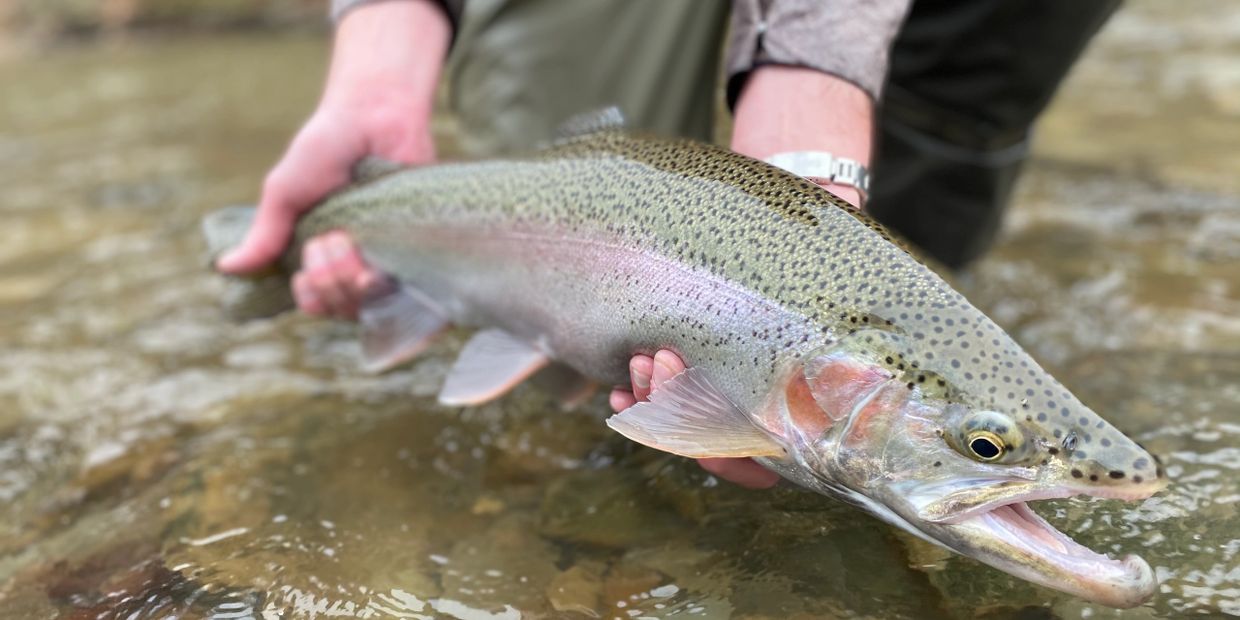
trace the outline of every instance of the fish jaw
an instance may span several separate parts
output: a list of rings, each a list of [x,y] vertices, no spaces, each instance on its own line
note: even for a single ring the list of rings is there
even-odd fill
[[[1033,480],[1018,474],[1011,478],[961,477],[943,471],[937,481],[914,480],[911,476],[898,480],[870,481],[868,485],[858,485],[856,490],[882,509],[870,511],[921,537],[1017,577],[1100,604],[1120,608],[1136,607],[1153,595],[1158,584],[1150,565],[1135,554],[1116,558],[1090,550],[1054,527],[1030,508],[1030,502],[1083,495],[1131,501],[1143,500],[1164,488],[1164,480],[1120,491],[1110,487],[1093,487],[1059,483],[1053,470],[1043,470]]]
[[[1111,607],[1130,608],[1141,604],[1153,595],[1159,583],[1148,563],[1137,555],[1128,555],[1118,559],[1092,551],[1061,532],[1032,510],[1026,502],[1020,501],[989,510],[955,523],[927,527],[930,533],[937,536],[954,542],[953,549],[993,567],[1035,583]]]

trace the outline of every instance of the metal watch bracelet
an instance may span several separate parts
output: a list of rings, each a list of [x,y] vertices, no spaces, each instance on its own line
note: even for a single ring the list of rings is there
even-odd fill
[[[768,163],[803,177],[852,187],[857,190],[863,203],[868,198],[869,186],[869,173],[865,166],[855,160],[836,156],[826,151],[794,151],[774,154],[764,160]]]

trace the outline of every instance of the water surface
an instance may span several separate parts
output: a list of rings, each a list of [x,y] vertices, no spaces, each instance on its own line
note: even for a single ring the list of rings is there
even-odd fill
[[[205,273],[196,220],[214,207],[247,200],[314,99],[326,51],[322,40],[303,35],[149,39],[16,57],[0,69],[0,447],[0,618],[304,617],[507,618],[573,617],[726,618],[1168,618],[1240,614],[1240,191],[1236,183],[1240,78],[1234,68],[1240,22],[1150,4],[1138,4],[1118,18],[1049,115],[1001,246],[962,280],[966,292],[1092,406],[1167,461],[1172,488],[1139,506],[1085,499],[1042,503],[1038,509],[1080,541],[1100,551],[1141,554],[1155,566],[1163,586],[1148,606],[1120,613],[1042,589],[920,542],[836,502],[791,489],[752,493],[715,480],[692,464],[629,444],[603,427],[605,402],[565,413],[531,387],[477,410],[445,409],[433,397],[461,336],[452,335],[411,367],[374,378],[359,372],[352,328],[293,316],[238,327],[224,322],[215,306],[220,284]]]

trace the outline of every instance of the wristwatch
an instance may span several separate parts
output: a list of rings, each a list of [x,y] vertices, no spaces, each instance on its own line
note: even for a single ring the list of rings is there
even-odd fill
[[[850,186],[857,190],[863,203],[867,200],[869,187],[869,173],[865,166],[856,160],[835,156],[825,151],[795,151],[779,153],[768,157],[765,162],[821,184],[837,184]]]

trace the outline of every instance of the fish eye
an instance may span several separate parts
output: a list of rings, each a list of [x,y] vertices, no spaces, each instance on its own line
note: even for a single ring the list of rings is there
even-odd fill
[[[992,461],[997,459],[1002,456],[1006,447],[1004,442],[999,436],[992,432],[983,430],[970,433],[967,440],[967,445],[972,456],[982,461]]]

